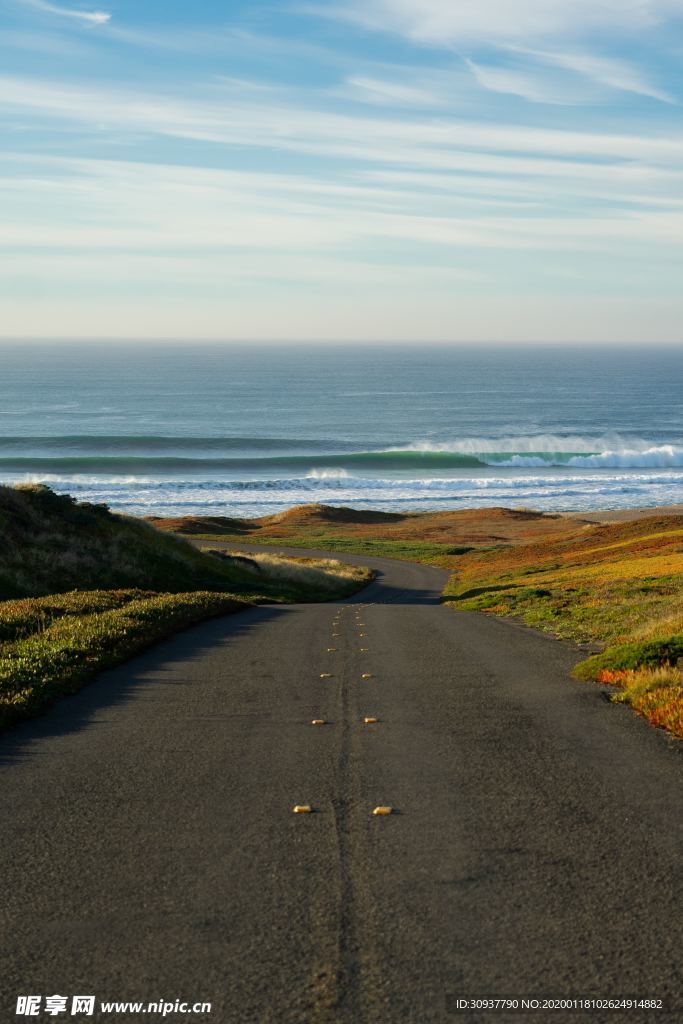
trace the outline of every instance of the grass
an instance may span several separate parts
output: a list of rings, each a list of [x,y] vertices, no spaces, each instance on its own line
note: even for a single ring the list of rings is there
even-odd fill
[[[0,728],[35,715],[58,698],[75,692],[98,673],[129,658],[152,644],[204,619],[228,614],[246,608],[246,603],[226,594],[207,592],[143,595],[138,592],[119,591],[117,595],[78,594],[73,602],[63,601],[62,612],[54,615],[49,621],[39,619],[45,607],[34,608],[35,601],[11,602],[13,606],[3,620],[14,622],[15,639],[4,642],[0,648]],[[19,627],[18,604],[22,606],[26,615],[23,627]],[[80,599],[81,611],[75,608]]]
[[[255,588],[263,578],[273,584],[277,583],[285,587],[291,587],[294,594],[304,592],[318,597],[323,600],[331,595],[341,597],[354,593],[374,577],[374,573],[366,567],[351,565],[332,559],[298,558],[285,557],[266,553],[251,553],[247,555],[208,549],[217,557],[238,563],[245,572],[253,574]]]
[[[627,704],[655,725],[668,731],[677,736],[683,736],[683,673],[669,664],[665,664],[658,667],[643,667],[633,670],[601,670],[597,676],[598,681],[620,687],[619,691],[611,699],[616,702]]]
[[[81,617],[122,607],[129,602],[147,597],[155,596],[153,592],[147,592],[140,590],[111,590],[113,591],[75,592],[52,595],[40,598],[29,598],[0,602],[0,641],[11,641],[42,632],[62,617],[71,616]]]
[[[545,515],[527,510],[496,509],[451,511],[428,513],[392,513],[323,505],[295,506],[275,515],[249,519],[219,517],[186,517],[149,520],[161,529],[174,534],[212,541],[315,548],[353,554],[393,558],[453,568],[458,557],[476,547],[490,547],[549,533],[565,535],[576,527],[559,516]]]
[[[575,536],[463,555],[444,592],[444,599],[456,609],[519,617],[528,624],[567,639],[598,644],[605,649],[576,665],[576,677],[608,682],[624,680],[624,691],[615,698],[624,701],[655,724],[683,738],[683,693],[678,680],[676,662],[683,657],[683,534],[680,517],[670,516],[593,527]]]
[[[293,536],[279,537],[259,536],[257,543],[265,545],[308,548],[378,557],[385,557],[428,564],[453,566],[449,556],[462,554],[471,548],[444,543],[393,539],[371,538],[360,536],[348,536],[311,530]],[[201,534],[197,539],[226,542],[245,543],[244,534]]]
[[[77,589],[88,590],[141,588],[169,592],[230,589],[231,580],[227,571],[186,543],[155,530],[143,521],[113,514],[104,506],[78,504],[71,497],[57,495],[45,486],[0,489],[0,599],[40,596]]]

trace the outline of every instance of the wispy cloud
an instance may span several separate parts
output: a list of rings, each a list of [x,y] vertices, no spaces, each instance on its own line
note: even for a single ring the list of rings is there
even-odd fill
[[[440,45],[451,43],[480,42],[496,43],[530,39],[541,40],[561,35],[574,36],[597,30],[639,30],[657,25],[668,15],[682,13],[680,0],[563,0],[470,0],[369,0],[343,0],[338,3],[313,8],[322,16],[348,19],[372,29],[397,32],[422,42]]]
[[[122,87],[104,88],[10,75],[0,76],[0,110],[29,113],[49,119],[52,124],[75,122],[87,126],[95,133],[127,131],[242,146],[339,156],[377,163],[399,163],[459,169],[480,153],[495,153],[507,161],[523,160],[522,155],[547,162],[565,158],[573,169],[580,160],[595,161],[595,172],[610,172],[607,163],[641,162],[633,169],[637,174],[643,166],[679,165],[683,156],[683,132],[630,132],[581,131],[501,122],[424,117],[362,116],[316,108],[312,103],[262,101],[250,102],[241,94],[205,95],[179,96]]]
[[[110,21],[112,16],[109,12],[82,10],[78,8],[69,8],[47,2],[49,0],[22,0],[26,5],[57,16],[71,18],[92,24],[105,24]]]
[[[566,105],[595,104],[603,100],[606,90],[635,93],[661,102],[676,104],[676,99],[649,83],[644,75],[624,61],[593,56],[589,54],[567,53],[535,50],[514,46],[505,49],[517,59],[515,67],[500,62],[501,55],[497,54],[498,62],[491,63],[465,58],[465,63],[481,87],[494,92],[518,96],[533,102]],[[519,57],[526,62],[519,68]]]
[[[553,67],[570,71],[616,90],[638,94],[668,103],[676,103],[675,99],[668,93],[651,84],[640,70],[628,62],[620,59],[603,57],[584,52],[571,52],[540,50],[517,46],[508,48],[516,53],[528,56]]]
[[[530,72],[475,62],[467,57],[466,64],[481,87],[490,91],[517,96],[536,103],[547,103],[565,105],[580,102],[587,98],[585,94],[579,95],[575,89],[559,88],[553,80]]]
[[[0,234],[0,252],[23,264],[43,253],[43,267],[50,253],[82,261],[90,254],[100,269],[111,266],[121,279],[129,279],[132,266],[142,267],[147,253],[157,266],[159,285],[163,285],[162,269],[176,257],[183,264],[194,260],[194,278],[218,281],[236,277],[242,280],[342,281],[369,289],[401,281],[438,289],[444,281],[463,282],[489,277],[492,267],[477,269],[476,259],[503,258],[505,253],[528,259],[577,255],[628,258],[628,253],[647,244],[660,259],[678,260],[683,224],[683,208],[637,210],[615,216],[606,211],[568,219],[562,210],[539,209],[530,217],[523,208],[472,207],[466,200],[429,197],[429,180],[418,177],[399,186],[381,180],[361,186],[271,173],[258,175],[171,165],[94,160],[46,159],[26,156],[1,164],[0,189],[7,209]]]
[[[315,9],[321,16],[349,20],[371,30],[401,35],[414,42],[462,54],[477,83],[488,91],[517,96],[533,102],[558,104],[599,103],[612,90],[635,94],[665,103],[676,103],[675,98],[652,81],[653,75],[633,62],[611,52],[618,40],[658,29],[672,18],[683,17],[683,0],[518,0],[514,3],[503,0],[439,0],[342,0]]]
[[[388,106],[438,106],[444,103],[444,98],[434,91],[416,86],[389,80],[359,75],[355,75],[346,79],[343,89],[337,91],[351,98],[375,105]]]

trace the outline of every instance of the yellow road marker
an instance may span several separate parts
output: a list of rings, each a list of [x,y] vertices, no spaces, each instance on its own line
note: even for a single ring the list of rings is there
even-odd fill
[[[337,633],[332,633],[332,638],[338,638],[342,635],[341,634]]]
[[[372,674],[370,673],[363,673],[361,677],[363,679],[368,679],[372,678]]]
[[[310,805],[295,805],[293,808],[293,814],[308,814],[312,813],[313,809]]]
[[[321,679],[327,679],[332,678],[332,674],[330,673],[321,673],[320,676]]]
[[[316,726],[322,726],[327,724],[325,719],[314,719],[312,720],[311,721],[311,725]]]
[[[368,652],[369,650],[369,648],[360,648],[360,652]]]
[[[390,806],[385,806],[382,805],[375,807],[372,813],[375,816],[382,816],[391,815],[393,812],[393,808]]]
[[[328,647],[327,650],[327,652],[336,652],[338,649],[335,647]]]
[[[370,716],[366,716],[363,720],[364,724],[377,724],[378,722],[379,721],[377,717]]]
[[[361,637],[365,637],[368,635],[365,633],[360,633],[359,636]]]

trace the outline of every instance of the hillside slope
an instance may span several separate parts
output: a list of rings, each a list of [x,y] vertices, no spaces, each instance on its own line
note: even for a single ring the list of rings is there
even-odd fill
[[[520,544],[542,538],[574,536],[591,527],[581,520],[527,510],[502,508],[453,510],[438,512],[396,513],[312,504],[292,508],[271,516],[248,519],[212,517],[150,518],[150,522],[160,529],[188,536],[266,544],[288,544],[322,549],[388,556],[452,567],[454,557],[462,554],[464,548],[505,544]]]
[[[141,587],[148,590],[171,592],[194,590],[230,589],[241,580],[239,575],[177,538],[162,534],[144,522],[113,514],[104,506],[78,504],[69,496],[59,496],[44,486],[0,487],[0,599],[43,595],[76,589],[83,590]]]
[[[111,513],[106,506],[81,504],[69,496],[59,496],[45,486],[0,487],[0,600],[41,596],[75,590],[81,591],[137,588],[158,592],[223,591],[252,600],[308,600],[327,599],[353,592],[371,577],[358,571],[352,579],[343,567],[323,566],[316,572],[292,565],[289,575],[279,566],[261,566],[241,558],[218,557],[203,552],[184,539],[156,529],[145,521]]]
[[[622,687],[613,699],[628,703],[654,723],[683,738],[683,515],[666,515],[594,526],[580,537],[551,539],[520,546],[468,552],[462,557],[443,595],[456,609],[522,617],[527,624],[573,640],[595,642],[605,649],[575,667],[576,676]]]

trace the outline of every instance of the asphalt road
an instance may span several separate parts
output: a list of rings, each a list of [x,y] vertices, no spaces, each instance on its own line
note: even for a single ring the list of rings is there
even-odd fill
[[[683,1020],[682,748],[624,709],[609,705],[600,687],[576,683],[567,676],[577,651],[509,622],[454,612],[437,604],[444,573],[391,560],[356,558],[380,569],[379,579],[354,599],[334,605],[263,607],[194,628],[112,672],[43,716],[0,737],[2,1022],[14,1021],[18,994],[95,994],[98,999],[210,1001],[213,1013],[164,1018],[234,1024],[377,1024],[446,1022]],[[669,1013],[511,1014],[453,1013],[457,997],[530,997],[659,997]],[[96,1013],[94,1020],[151,1021],[161,1015]],[[311,815],[293,815],[294,804],[311,804]],[[391,805],[396,813],[373,817],[376,805]]]

